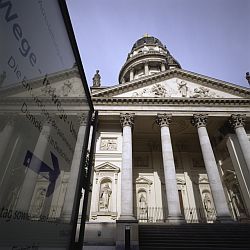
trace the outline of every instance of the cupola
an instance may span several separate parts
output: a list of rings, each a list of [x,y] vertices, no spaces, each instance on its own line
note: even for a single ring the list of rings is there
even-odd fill
[[[167,49],[161,42],[160,40],[152,36],[146,35],[143,37],[136,41],[132,48],[130,53],[128,55],[127,59],[120,72],[119,77],[119,84],[132,81],[140,78],[167,70],[173,68],[181,68],[180,64],[174,59]]]

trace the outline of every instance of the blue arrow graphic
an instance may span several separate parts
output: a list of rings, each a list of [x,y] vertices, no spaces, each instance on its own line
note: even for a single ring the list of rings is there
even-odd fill
[[[43,173],[49,173],[49,175],[48,179],[50,183],[47,190],[46,197],[50,196],[54,191],[55,187],[55,184],[57,179],[60,174],[60,170],[58,162],[58,158],[51,152],[50,151],[53,167],[54,168],[49,167],[46,163],[41,160],[30,151],[28,150],[25,157],[23,164],[25,166],[28,168],[29,168],[38,174],[40,174],[47,178],[47,176],[42,174]]]

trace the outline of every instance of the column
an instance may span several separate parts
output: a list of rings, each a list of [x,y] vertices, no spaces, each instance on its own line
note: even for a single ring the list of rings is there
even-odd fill
[[[132,126],[134,123],[134,119],[133,114],[129,113],[124,113],[126,114],[121,114],[120,121],[123,128],[122,154],[122,158],[121,181],[121,215],[119,219],[122,220],[132,220],[134,219],[133,212],[133,188],[132,165]]]
[[[131,68],[130,73],[130,81],[134,80],[134,68]]]
[[[228,222],[232,221],[231,215],[228,207],[226,197],[223,188],[219,173],[216,162],[215,158],[209,138],[206,127],[207,123],[207,114],[194,114],[191,121],[194,126],[197,127],[200,144],[204,162],[208,177],[209,182],[213,197],[214,203],[216,209],[217,215],[217,220],[224,222]]]
[[[232,114],[229,120],[230,125],[234,128],[236,135],[238,140],[246,163],[248,168],[250,174],[250,143],[248,137],[244,128],[245,123],[246,119],[246,115],[244,114]]]
[[[82,114],[82,115],[78,117],[80,125],[79,128],[74,152],[70,170],[70,174],[66,192],[61,217],[63,221],[67,222],[71,222],[72,218],[72,211],[74,207],[76,191],[77,182],[78,182],[81,159],[82,155],[82,151],[85,137],[86,127],[87,118],[86,114]]]
[[[145,76],[148,76],[149,74],[149,65],[147,60],[144,65],[144,68]]]
[[[0,134],[0,161],[2,164],[3,157],[5,153],[6,148],[9,142],[14,129],[14,124],[15,120],[14,117],[7,117],[8,120],[6,124]]]
[[[169,126],[171,122],[171,114],[158,114],[156,121],[161,128],[161,136],[162,152],[163,162],[165,181],[166,193],[167,199],[168,215],[167,220],[171,223],[183,223],[184,221],[183,216],[182,218],[179,199],[177,184],[175,168],[174,159],[171,141]]]
[[[28,212],[31,202],[33,195],[34,190],[37,182],[37,178],[39,174],[40,168],[40,161],[44,160],[48,144],[48,139],[47,139],[49,135],[51,130],[51,126],[47,123],[45,123],[40,134],[31,158],[30,161],[29,165],[27,169],[24,181],[19,195],[18,200],[16,207],[16,211],[17,210]]]

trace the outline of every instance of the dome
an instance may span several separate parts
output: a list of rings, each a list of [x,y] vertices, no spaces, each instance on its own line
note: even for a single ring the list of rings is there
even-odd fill
[[[148,45],[158,45],[162,47],[163,47],[163,45],[160,40],[152,36],[145,36],[141,38],[136,41],[133,46],[132,49],[133,50],[141,46],[144,46],[145,44]]]
[[[160,40],[152,36],[146,35],[145,36],[137,40],[134,44],[129,54],[125,63],[121,69],[119,76],[119,82],[120,84],[138,79],[144,77],[165,71],[172,68],[181,68],[180,64],[174,59],[167,49]]]

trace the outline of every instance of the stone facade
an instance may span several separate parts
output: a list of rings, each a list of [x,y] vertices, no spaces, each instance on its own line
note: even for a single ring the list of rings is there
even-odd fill
[[[95,108],[99,113],[99,123],[96,144],[93,180],[93,189],[87,229],[94,223],[108,222],[112,223],[116,220],[137,219],[141,223],[155,222],[170,223],[214,222],[237,221],[245,219],[249,216],[250,206],[250,199],[249,195],[250,185],[249,163],[250,137],[250,90],[232,84],[183,70],[178,62],[171,56],[166,48],[155,38],[151,37],[142,43],[140,39],[136,42],[126,62],[122,68],[119,76],[120,84],[109,87],[92,87],[92,98]],[[112,210],[105,214],[97,212],[102,180],[109,182],[112,193],[111,197]],[[99,170],[99,166],[107,166],[110,170]],[[153,71],[154,66],[159,70]],[[96,239],[101,242],[101,238]]]

